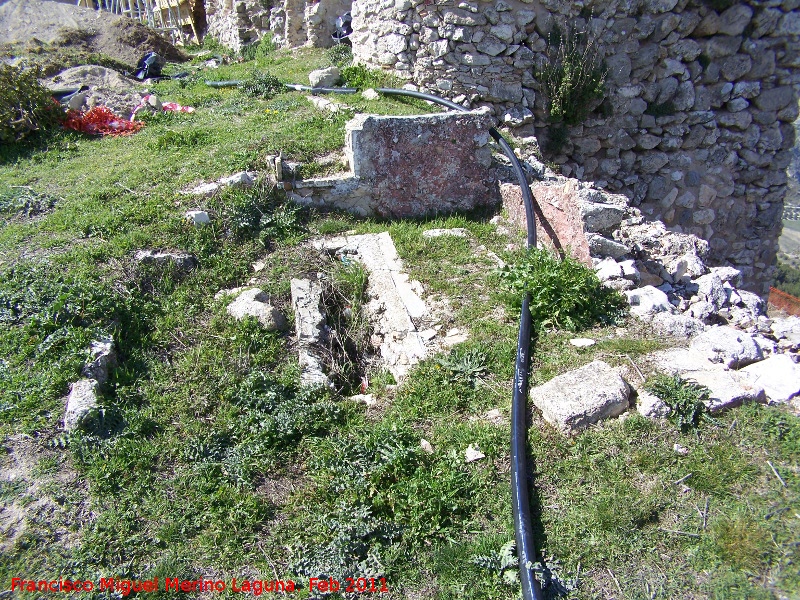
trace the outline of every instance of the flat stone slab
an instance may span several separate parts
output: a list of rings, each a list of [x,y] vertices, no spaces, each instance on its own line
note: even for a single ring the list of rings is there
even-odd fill
[[[545,420],[555,426],[565,434],[573,434],[600,420],[618,416],[627,410],[629,403],[630,388],[617,371],[605,362],[597,360],[585,366],[556,377],[544,384],[532,389],[530,393],[531,400],[540,409]]]
[[[370,299],[365,308],[373,328],[373,341],[383,361],[399,383],[411,367],[437,348],[436,341],[426,331],[419,332],[413,320],[427,316],[429,312],[425,303],[418,294],[419,284],[409,280],[389,233],[383,232],[379,234],[368,234],[315,240],[313,244],[317,249],[353,258],[361,262],[369,273],[367,292]]]
[[[709,328],[694,338],[689,345],[691,349],[703,355],[710,361],[714,363],[719,363],[729,368],[739,368],[764,359],[762,351],[751,335],[740,330],[724,326],[718,326]]]
[[[763,386],[766,396],[771,402],[782,403],[788,402],[793,398],[800,395],[800,365],[796,364],[787,354],[777,354],[757,363],[744,367],[741,371],[750,375],[757,384]]]
[[[755,382],[755,378],[747,374],[734,371],[699,371],[692,374],[691,380],[710,389],[710,399],[705,403],[710,413],[714,413],[739,406],[746,402],[766,402],[766,397],[764,387]]]
[[[290,283],[291,289],[292,304],[295,316],[295,327],[298,344],[299,364],[301,369],[300,384],[331,386],[331,382],[325,373],[324,364],[317,345],[325,343],[327,337],[326,318],[322,310],[322,284],[318,281],[299,279],[292,279]]]

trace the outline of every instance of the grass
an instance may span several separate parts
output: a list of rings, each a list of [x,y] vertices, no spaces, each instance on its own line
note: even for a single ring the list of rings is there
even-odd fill
[[[0,503],[25,514],[25,522],[0,540],[0,579],[74,577],[249,579],[367,576],[385,577],[389,598],[516,598],[520,593],[505,559],[513,532],[508,489],[508,424],[489,423],[482,415],[493,408],[508,416],[519,312],[505,297],[493,252],[512,265],[524,252],[505,250],[510,238],[498,234],[484,213],[385,223],[299,209],[268,185],[197,200],[179,193],[184,187],[259,165],[268,152],[310,164],[343,146],[343,120],[322,115],[294,92],[263,100],[204,86],[203,77],[157,84],[158,96],[197,107],[195,113],[150,117],[144,130],[129,138],[95,139],[61,131],[0,149],[0,431],[4,474],[15,464],[17,476],[0,485]],[[575,598],[773,597],[797,594],[799,420],[777,407],[745,406],[688,431],[632,416],[565,439],[533,414],[528,439],[534,463],[534,526],[545,563]],[[442,307],[442,326],[469,332],[469,341],[420,363],[398,389],[382,371],[371,373],[369,390],[380,402],[374,409],[327,390],[301,388],[294,341],[290,334],[265,333],[254,320],[233,321],[213,294],[221,289],[257,283],[291,319],[289,279],[331,267],[303,243],[310,235],[389,231],[412,279],[420,280],[429,299]],[[546,329],[535,342],[533,385],[598,358],[622,367],[665,345],[644,327],[628,322],[583,331],[599,343],[589,348],[574,348],[568,331]],[[114,336],[119,361],[103,394],[104,409],[124,421],[124,429],[107,436],[60,433],[65,395],[86,361],[88,344],[99,335]],[[294,53],[256,50],[252,60],[211,71],[216,79],[237,79],[256,69],[295,82],[329,61],[324,52],[305,49]],[[195,255],[199,267],[187,272],[133,262],[132,253],[143,248],[179,250]],[[346,308],[363,303],[363,271],[334,272]],[[347,98],[353,107],[400,115],[420,110],[419,105],[385,99],[369,103]],[[209,211],[212,225],[195,229],[182,216],[193,207]],[[467,228],[469,238],[424,238],[427,228]],[[467,465],[463,454],[471,444],[486,458]],[[342,309],[342,322],[358,331],[361,325]],[[787,484],[783,487],[767,464],[769,460]],[[310,597],[306,584],[295,596]],[[220,598],[237,596],[229,587]]]

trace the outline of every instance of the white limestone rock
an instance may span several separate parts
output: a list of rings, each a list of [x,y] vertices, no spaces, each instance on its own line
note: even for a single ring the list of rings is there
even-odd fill
[[[643,416],[650,419],[654,419],[666,418],[671,412],[671,408],[657,396],[645,390],[638,390],[637,411]]]
[[[781,340],[787,340],[795,345],[800,344],[800,317],[796,316],[791,316],[787,318],[777,319],[773,320],[771,327],[772,332],[776,339]]]
[[[85,418],[99,407],[98,390],[99,384],[97,380],[93,379],[82,379],[72,384],[71,390],[68,398],[63,423],[64,430],[69,432],[78,429]]]
[[[763,387],[767,397],[771,402],[784,403],[800,395],[800,365],[796,364],[788,354],[776,354],[760,362],[744,367],[741,371],[752,376],[754,381]]]
[[[145,264],[159,264],[163,265],[169,263],[173,263],[178,269],[187,271],[197,266],[197,259],[192,255],[187,253],[175,252],[162,252],[150,250],[140,250],[135,253],[134,258],[137,262]]]
[[[429,239],[446,236],[463,238],[468,237],[469,231],[463,228],[452,228],[450,229],[432,229],[424,231],[422,235],[424,238]]]
[[[313,71],[309,74],[309,81],[312,88],[325,87],[331,87],[336,85],[341,76],[339,69],[335,65],[327,68]]]
[[[661,312],[672,312],[673,308],[666,294],[662,291],[650,285],[624,292],[628,299],[633,314],[642,317],[646,317]]]
[[[711,363],[718,363],[730,368],[739,368],[764,359],[762,351],[750,335],[734,328],[725,326],[715,326],[708,329],[694,338],[690,344],[690,348],[706,357]]]
[[[87,378],[96,380],[100,385],[108,381],[110,369],[116,366],[116,354],[114,348],[114,342],[112,338],[103,338],[103,339],[92,341],[89,349],[90,357],[90,361],[82,368],[82,374]]]
[[[269,331],[280,330],[285,330],[287,327],[287,321],[280,311],[270,305],[268,295],[259,288],[251,288],[243,292],[232,302],[227,307],[227,313],[239,321],[247,317],[256,317],[263,327]]]
[[[695,336],[705,330],[704,322],[686,315],[676,315],[665,312],[655,314],[651,322],[653,329],[658,333],[662,335],[673,337],[688,339]]]
[[[761,402],[766,402],[765,390],[763,386],[756,382],[755,378],[746,373],[734,371],[699,371],[692,374],[691,380],[708,388],[710,392],[709,398],[705,403],[709,412],[716,413],[726,409],[733,408],[752,401]]]
[[[483,459],[486,455],[482,452],[480,450],[477,445],[470,444],[465,452],[465,463],[471,463]]]
[[[566,434],[573,434],[600,420],[618,416],[627,410],[630,391],[629,386],[615,370],[605,362],[598,360],[577,369],[556,377],[544,384],[533,388],[530,393],[531,400],[541,411],[544,419]]]
[[[595,272],[598,278],[602,282],[610,281],[611,279],[622,278],[623,274],[622,268],[613,258],[606,258],[599,262],[595,267]]]
[[[613,259],[618,259],[629,253],[628,247],[621,243],[607,238],[597,233],[587,233],[586,237],[589,245],[589,249],[591,256],[600,257],[609,257]]]
[[[185,213],[185,218],[190,221],[196,226],[201,226],[210,223],[210,218],[207,212],[199,210],[192,210]]]

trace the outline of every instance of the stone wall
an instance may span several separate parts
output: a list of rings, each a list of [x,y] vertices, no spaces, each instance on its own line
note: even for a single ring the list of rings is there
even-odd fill
[[[206,0],[206,7],[208,28],[207,33],[226,46],[238,51],[243,46],[258,41],[268,32],[272,32],[272,40],[276,45],[286,47],[295,47],[307,45],[318,47],[329,47],[335,44],[331,36],[335,32],[335,19],[351,8],[352,0]]]
[[[302,205],[343,209],[361,216],[377,216],[387,218],[404,218],[471,210],[481,206],[497,205],[500,200],[498,183],[489,146],[489,130],[493,121],[486,110],[464,113],[447,113],[413,116],[377,116],[360,114],[346,124],[345,149],[351,172],[344,176],[294,181],[290,198]]]
[[[263,3],[259,0],[206,0],[205,4],[207,28],[206,34],[215,39],[225,46],[238,51],[245,45],[258,42],[269,29],[269,3]]]
[[[671,230],[695,234],[709,241],[712,262],[732,264],[743,272],[748,287],[765,294],[773,275],[790,152],[795,137],[792,124],[798,113],[796,86],[800,61],[800,0],[733,1],[728,9],[717,13],[706,0],[616,0],[600,3],[543,0],[355,0],[353,8],[353,46],[356,62],[391,70],[424,91],[440,94],[472,107],[489,103],[504,122],[520,126],[514,133],[522,139],[536,137],[545,149],[555,128],[548,120],[546,99],[537,76],[548,57],[548,36],[555,24],[565,32],[571,24],[597,42],[608,67],[605,102],[580,125],[569,127],[561,149],[544,157],[561,166],[562,173],[627,196],[647,217],[663,220]]]

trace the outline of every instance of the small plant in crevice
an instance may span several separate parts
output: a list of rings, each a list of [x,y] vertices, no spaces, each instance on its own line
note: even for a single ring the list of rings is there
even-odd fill
[[[662,103],[649,103],[643,114],[656,117],[675,115],[676,111],[674,103],[670,100],[667,101]]]
[[[560,259],[547,249],[530,249],[518,263],[504,267],[500,272],[501,281],[510,294],[507,298],[508,303],[518,307],[524,292],[530,293],[530,308],[534,329],[541,331],[557,328],[572,331],[579,331],[600,324],[608,325],[619,322],[626,313],[628,304],[625,298],[617,291],[602,285],[593,270],[567,255]]]
[[[709,414],[705,402],[709,401],[710,391],[706,387],[699,384],[682,378],[678,375],[659,375],[647,382],[645,388],[657,396],[670,407],[671,411],[669,418],[684,432],[697,427],[705,420],[712,420]]]
[[[325,352],[327,372],[337,389],[344,393],[356,393],[361,390],[363,379],[369,369],[371,350],[370,339],[372,332],[370,324],[364,309],[367,299],[366,293],[368,276],[363,266],[355,260],[344,258],[333,263],[323,282],[322,303],[328,325]]]
[[[568,128],[562,123],[554,124],[548,128],[545,146],[545,150],[552,156],[558,155],[569,140],[569,135]]]
[[[549,114],[552,121],[561,121],[570,125],[581,123],[603,98],[605,94],[604,88],[607,75],[607,68],[604,63],[598,41],[586,31],[581,31],[573,26],[564,33],[555,25],[548,36],[547,55],[547,63],[539,75],[543,92],[547,97]]]

